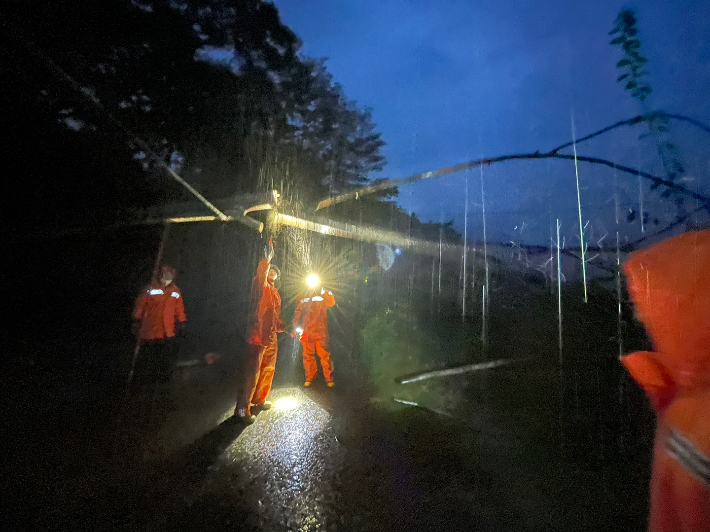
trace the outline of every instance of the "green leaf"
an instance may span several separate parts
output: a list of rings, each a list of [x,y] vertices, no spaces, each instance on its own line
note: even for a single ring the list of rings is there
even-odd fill
[[[629,81],[626,85],[626,89],[632,89],[636,87],[637,87],[637,82],[633,80],[631,81]]]
[[[622,35],[614,39],[610,42],[610,44],[615,45],[623,43],[626,40],[624,36]]]
[[[623,59],[619,61],[618,61],[616,65],[618,67],[622,67],[631,64],[631,61],[627,59]]]
[[[617,80],[619,82],[627,78],[630,75],[627,73],[620,75]]]

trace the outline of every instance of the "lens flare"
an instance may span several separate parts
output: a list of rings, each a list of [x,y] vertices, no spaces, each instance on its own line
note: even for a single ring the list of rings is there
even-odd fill
[[[308,287],[313,288],[314,288],[320,285],[320,281],[319,277],[315,274],[309,274],[306,279],[306,283]]]

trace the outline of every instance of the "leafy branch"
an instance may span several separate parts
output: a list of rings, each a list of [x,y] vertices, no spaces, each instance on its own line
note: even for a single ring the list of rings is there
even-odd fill
[[[643,69],[648,60],[641,55],[641,43],[638,35],[637,20],[632,10],[622,10],[616,18],[613,29],[609,34],[615,36],[610,44],[621,47],[623,56],[616,65],[622,72],[617,79],[632,96],[640,102],[644,110],[647,111],[646,99],[653,92],[647,81],[648,72]],[[677,145],[669,139],[669,114],[656,112],[648,114],[646,121],[649,127],[649,134],[656,138],[658,155],[661,159],[668,180],[672,181],[685,172]],[[683,202],[683,196],[676,196],[676,201],[679,207]],[[663,197],[671,196],[671,191],[665,190]]]
[[[620,46],[625,56],[618,61],[616,66],[623,71],[616,80],[625,84],[625,89],[630,91],[632,96],[642,102],[653,92],[650,86],[646,81],[647,72],[643,69],[648,60],[640,54],[641,45],[636,26],[637,21],[632,10],[623,10],[618,15],[610,35],[617,35],[610,44]]]

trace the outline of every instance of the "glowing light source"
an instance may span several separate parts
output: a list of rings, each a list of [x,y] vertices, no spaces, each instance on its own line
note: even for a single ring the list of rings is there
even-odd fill
[[[279,399],[274,403],[274,409],[281,411],[287,411],[295,409],[298,405],[298,401],[295,397],[291,396],[287,396]]]
[[[313,288],[314,288],[320,285],[320,281],[319,277],[315,274],[309,274],[306,279],[306,283],[308,287]]]
[[[298,327],[295,329],[297,333],[301,334],[303,331],[304,330],[300,327]]]

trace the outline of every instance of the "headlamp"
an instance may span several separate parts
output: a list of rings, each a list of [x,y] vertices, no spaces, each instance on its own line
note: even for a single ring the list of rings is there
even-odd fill
[[[320,285],[320,281],[319,277],[315,274],[312,273],[307,276],[306,281],[307,286],[311,288],[315,288]]]

